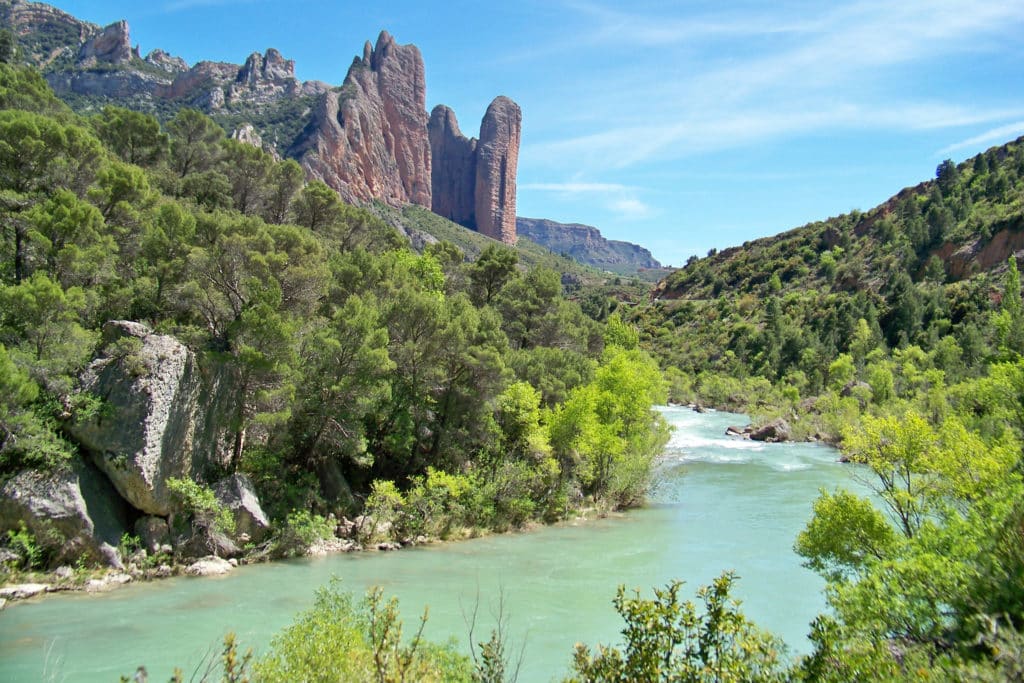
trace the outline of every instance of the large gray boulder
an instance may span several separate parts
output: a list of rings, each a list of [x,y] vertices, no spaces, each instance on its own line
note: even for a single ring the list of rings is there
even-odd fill
[[[67,427],[72,437],[92,455],[98,467],[110,478],[120,495],[139,511],[165,517],[172,512],[172,499],[166,483],[169,478],[185,478],[213,463],[222,463],[228,451],[224,426],[226,373],[215,368],[204,373],[190,350],[171,336],[155,334],[144,324],[126,321],[110,321],[104,327],[103,333],[107,351],[89,365],[82,377],[83,390],[102,398],[103,406],[97,415],[72,421]]]
[[[7,481],[0,489],[0,531],[17,530],[22,524],[35,538],[37,543],[50,555],[52,566],[74,561],[80,557],[116,567],[121,564],[116,548],[128,527],[131,511],[103,475],[88,463],[76,462],[67,470],[49,474],[31,470],[23,471]]]
[[[268,535],[271,525],[261,506],[252,483],[246,475],[237,473],[218,482],[214,489],[216,499],[232,513],[235,523],[235,538],[241,540],[244,533],[250,540],[257,543],[261,541]]]
[[[756,441],[767,442],[774,443],[791,441],[791,429],[788,423],[782,418],[777,418],[770,422],[757,428],[753,428],[749,433],[749,439]]]

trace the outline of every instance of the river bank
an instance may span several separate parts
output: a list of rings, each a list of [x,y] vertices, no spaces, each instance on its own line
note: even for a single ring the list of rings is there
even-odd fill
[[[468,652],[464,613],[479,599],[481,619],[490,619],[500,595],[504,596],[514,650],[526,643],[526,660],[519,680],[544,681],[566,672],[575,641],[616,643],[622,624],[611,603],[619,583],[646,593],[676,578],[687,581],[687,594],[729,568],[741,576],[736,591],[748,616],[782,636],[796,653],[806,650],[807,623],[824,607],[821,578],[804,568],[792,549],[794,539],[809,517],[819,487],[856,486],[832,449],[808,444],[764,444],[724,437],[725,426],[743,419],[730,413],[698,414],[682,408],[663,408],[664,415],[678,428],[658,465],[658,479],[645,508],[513,533],[411,547],[397,552],[345,553],[242,566],[223,576],[200,580],[182,576],[151,582],[130,583],[107,594],[65,593],[9,607],[0,617],[0,672],[6,680],[41,680],[45,660],[72,681],[111,681],[145,663],[153,680],[168,677],[174,666],[189,666],[216,649],[226,631],[235,631],[243,650],[251,646],[259,654],[298,612],[309,607],[315,589],[338,576],[348,590],[359,595],[373,584],[399,599],[406,624],[413,625],[427,604],[431,610],[424,637],[441,642],[453,637]],[[487,632],[492,625],[481,622],[479,632]]]

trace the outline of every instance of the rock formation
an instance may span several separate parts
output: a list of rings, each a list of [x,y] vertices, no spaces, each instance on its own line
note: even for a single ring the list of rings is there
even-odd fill
[[[92,456],[98,467],[108,476],[123,498],[139,511],[165,517],[173,510],[167,480],[172,477],[190,477],[206,468],[211,462],[222,462],[227,449],[225,430],[220,422],[225,413],[217,403],[224,388],[215,378],[202,376],[192,353],[173,337],[154,334],[143,324],[115,320],[104,327],[104,339],[108,345],[122,337],[139,339],[138,351],[103,356],[91,363],[83,377],[83,389],[104,399],[105,409],[96,417],[69,425],[69,432]]]
[[[241,541],[243,534],[247,541],[260,542],[267,536],[270,530],[270,523],[261,506],[253,485],[247,476],[236,473],[219,482],[214,488],[215,495],[219,503],[229,510],[233,516],[235,523],[235,538]]]
[[[119,567],[120,561],[116,549],[122,535],[129,527],[130,511],[104,476],[86,463],[76,462],[70,469],[50,474],[27,470],[8,480],[0,490],[0,531],[15,530],[22,524],[52,556],[54,566],[82,557]]]
[[[396,207],[414,203],[509,244],[515,241],[516,172],[521,122],[520,108],[506,96],[494,99],[483,118],[479,141],[462,136],[453,112],[444,106],[434,112],[438,118],[428,125],[424,63],[415,45],[400,45],[384,30],[373,46],[367,41],[362,56],[355,58],[340,89],[318,81],[298,81],[293,62],[274,49],[250,54],[243,65],[203,60],[191,67],[182,59],[154,49],[143,60],[131,46],[129,25],[123,20],[102,28],[43,4],[0,0],[0,19],[15,30],[29,61],[42,69],[49,84],[59,96],[82,96],[145,111],[165,110],[169,106],[191,106],[213,115],[248,111],[255,123],[273,107],[270,118],[297,117],[305,128],[288,127],[286,139],[279,140],[280,125],[270,137],[267,129],[256,131],[278,151],[298,160],[311,178],[321,179],[353,203],[380,201]],[[317,98],[315,103],[297,108],[295,98]]]
[[[106,27],[97,35],[87,40],[80,48],[78,66],[84,68],[93,68],[99,63],[117,65],[128,63],[133,55],[130,43],[129,28],[126,21],[121,20]]]
[[[144,58],[147,63],[171,74],[175,74],[189,70],[187,62],[182,58],[171,55],[160,49],[154,49]]]
[[[479,140],[467,138],[461,133],[454,112],[444,105],[438,105],[432,112],[428,126],[432,158],[432,211],[446,218],[508,244],[514,244],[516,239],[516,175],[521,126],[521,110],[510,98],[500,96],[491,103],[482,121]]]
[[[537,219],[517,217],[517,233],[543,246],[556,253],[564,254],[579,262],[600,268],[620,272],[636,272],[642,269],[661,269],[661,265],[647,249],[629,242],[606,239],[596,227],[579,224],[565,224],[545,219]]]
[[[516,239],[516,176],[522,117],[520,109],[511,99],[502,96],[495,99],[488,108],[482,121],[479,141],[477,147],[475,204],[477,231],[508,244],[514,244]]]
[[[432,165],[432,211],[454,222],[476,229],[475,206],[477,140],[465,137],[461,132],[454,112],[445,105],[437,105],[432,112],[428,125],[428,135],[431,149]]]
[[[350,68],[340,92],[329,92],[320,97],[311,122],[288,154],[298,159],[309,174],[335,189],[348,201],[363,202],[377,199],[396,206],[412,203],[429,208],[431,204],[431,161],[427,133],[424,66],[419,49],[412,45],[398,45],[387,31],[382,31],[374,48],[367,41],[362,58],[356,58]]]

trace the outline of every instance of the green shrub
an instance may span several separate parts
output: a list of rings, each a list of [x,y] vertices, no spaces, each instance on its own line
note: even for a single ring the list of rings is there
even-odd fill
[[[379,588],[370,589],[362,605],[356,606],[350,594],[341,591],[337,580],[317,592],[314,606],[273,639],[269,652],[256,663],[253,669],[254,679],[262,681],[351,681],[355,682],[410,681],[472,681],[472,668],[468,659],[457,653],[452,644],[438,645],[423,640],[422,632],[427,616],[425,611],[418,631],[410,638],[403,638],[403,626],[395,597],[385,601]]]
[[[214,492],[209,488],[189,479],[169,478],[166,483],[180,512],[192,517],[194,521],[204,524],[212,525],[215,529],[227,534],[233,534],[235,530],[235,523],[232,513],[216,499]]]
[[[334,537],[334,527],[330,522],[321,516],[305,510],[295,510],[288,514],[285,523],[278,526],[271,544],[273,555],[281,557],[291,557],[304,554],[306,550],[319,541]]]
[[[19,560],[11,569],[30,571],[43,567],[43,551],[33,534],[27,530],[25,524],[21,522],[17,531],[13,530],[7,530],[7,547],[18,556]]]

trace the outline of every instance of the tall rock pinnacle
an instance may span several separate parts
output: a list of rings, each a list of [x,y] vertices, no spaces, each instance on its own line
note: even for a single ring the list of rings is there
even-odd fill
[[[435,213],[508,244],[514,244],[516,240],[516,175],[521,126],[521,109],[508,97],[498,97],[489,106],[481,124],[480,140],[468,139],[460,131],[454,114],[447,106],[439,105],[434,109],[428,126],[432,157],[432,209]]]
[[[425,76],[421,54],[414,45],[398,45],[387,31],[382,31],[374,48],[367,44],[362,58],[355,58],[340,92],[330,92],[321,97],[312,120],[289,154],[298,158],[311,176],[321,179],[351,202],[378,199],[395,206],[410,203],[431,207],[431,165],[425,104]]]
[[[477,230],[481,233],[509,244],[516,242],[516,177],[522,118],[520,107],[508,97],[499,96],[489,106],[482,121],[479,141],[476,152],[476,172],[475,207]]]
[[[341,89],[321,96],[309,124],[287,154],[298,159],[310,175],[335,188],[347,201],[360,202],[379,200],[394,206],[412,203],[426,207],[451,220],[511,245],[516,241],[516,176],[522,117],[520,109],[509,97],[498,97],[491,103],[482,121],[479,141],[462,135],[454,111],[440,104],[427,118],[425,107],[425,80],[421,52],[413,45],[399,45],[386,31],[381,33],[375,46],[367,42],[360,57],[355,58]],[[270,55],[261,62],[253,55],[251,71],[270,61]]]

